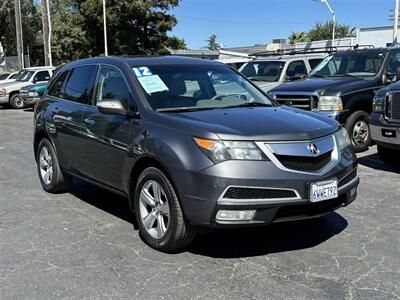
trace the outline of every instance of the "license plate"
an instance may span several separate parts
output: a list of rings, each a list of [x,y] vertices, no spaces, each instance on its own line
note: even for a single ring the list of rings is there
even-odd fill
[[[329,180],[331,181],[326,181],[322,182],[314,183],[311,184],[310,193],[310,201],[313,202],[318,202],[330,199],[338,198],[337,180]]]

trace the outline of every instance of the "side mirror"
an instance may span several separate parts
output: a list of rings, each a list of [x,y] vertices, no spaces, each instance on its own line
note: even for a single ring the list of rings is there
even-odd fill
[[[382,83],[385,85],[391,84],[391,83],[395,82],[395,78],[394,74],[386,72],[386,73],[383,74],[382,79]]]
[[[121,101],[114,99],[110,100],[103,100],[97,103],[97,107],[100,112],[107,115],[115,115],[128,116],[128,111],[124,107]]]

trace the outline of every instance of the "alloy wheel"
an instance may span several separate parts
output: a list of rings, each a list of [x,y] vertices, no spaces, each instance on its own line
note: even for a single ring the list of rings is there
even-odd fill
[[[153,238],[157,239],[161,239],[165,234],[168,228],[170,217],[170,213],[168,201],[167,197],[165,192],[159,183],[153,180],[148,180],[143,186],[140,192],[139,203],[140,217],[143,225],[146,230]]]
[[[369,134],[369,128],[367,122],[364,120],[358,120],[354,125],[352,135],[352,139],[355,144],[361,145],[365,144],[368,140]]]
[[[40,174],[43,181],[47,186],[51,183],[53,176],[53,164],[52,157],[51,157],[49,149],[45,146],[40,150],[39,160]]]

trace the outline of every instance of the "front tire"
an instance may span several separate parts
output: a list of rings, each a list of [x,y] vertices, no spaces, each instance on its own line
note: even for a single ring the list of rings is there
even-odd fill
[[[137,181],[134,198],[134,209],[140,235],[145,242],[152,247],[160,251],[169,252],[185,247],[192,241],[195,236],[195,231],[185,219],[175,190],[170,181],[162,171],[153,167],[149,167],[142,172]]]
[[[22,99],[19,94],[15,94],[11,96],[10,100],[10,104],[12,108],[16,109],[20,109],[24,108],[24,103]]]
[[[364,111],[356,111],[350,115],[346,122],[346,128],[349,134],[353,147],[356,152],[362,152],[367,150],[371,144],[372,141],[371,134],[369,127],[368,113]]]
[[[61,169],[54,149],[52,145],[49,140],[44,138],[40,142],[37,151],[37,167],[40,181],[44,190],[50,193],[59,193],[67,191],[70,186],[72,182],[72,177],[68,175],[63,173]]]
[[[378,145],[377,148],[380,159],[386,164],[390,166],[395,165],[400,165],[400,151],[384,147],[380,145]]]

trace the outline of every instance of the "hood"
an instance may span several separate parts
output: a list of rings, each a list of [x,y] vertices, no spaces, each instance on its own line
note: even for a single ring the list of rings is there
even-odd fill
[[[375,87],[375,81],[370,79],[366,79],[346,76],[346,77],[317,78],[308,78],[304,80],[286,83],[279,86],[271,90],[271,92],[296,92],[300,91],[305,92],[316,92],[321,95],[338,96],[346,94],[355,90],[362,89],[370,87]]]
[[[251,81],[256,85],[262,90],[265,92],[267,92],[279,85],[282,83],[278,82],[269,82],[255,81]]]
[[[211,132],[217,134],[221,139],[228,140],[278,141],[299,140],[307,140],[319,138],[331,134],[339,129],[339,124],[333,120],[314,113],[284,106],[276,107],[236,108],[207,110],[194,112],[172,113],[162,113],[164,117],[169,119],[168,124],[175,123],[175,127],[185,128],[189,134],[198,134],[199,129],[204,130],[203,137],[207,137],[207,133]]]
[[[0,88],[5,88],[7,92],[8,93],[14,91],[19,90],[24,87],[33,84],[30,82],[26,82],[16,81],[12,81],[14,82],[0,83]]]
[[[392,91],[399,91],[400,89],[400,82],[398,81],[394,83],[384,87],[378,90],[376,93],[377,96],[385,96],[386,93]]]
[[[17,80],[15,79],[8,79],[6,80],[0,80],[0,85],[6,83],[13,82]]]

